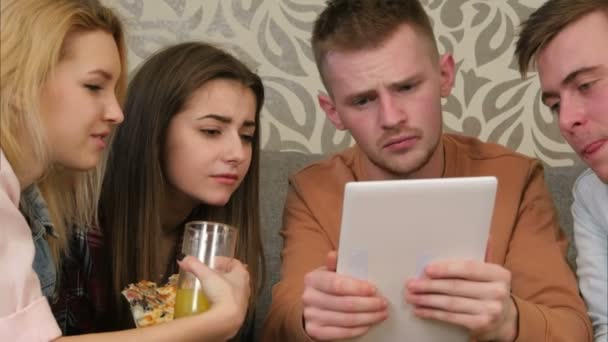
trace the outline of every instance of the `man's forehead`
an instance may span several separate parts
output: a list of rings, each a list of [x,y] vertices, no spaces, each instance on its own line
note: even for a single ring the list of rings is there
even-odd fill
[[[536,61],[536,66],[542,81],[549,79],[559,78],[560,83],[572,73],[598,65],[604,65],[608,64],[608,41],[605,40],[608,35],[608,18],[600,12],[594,12],[583,17],[564,28],[542,47],[537,56]]]
[[[380,64],[369,68],[364,68],[354,64],[353,68],[345,69],[338,68],[338,72],[330,73],[327,78],[329,86],[333,88],[332,91],[336,96],[345,96],[354,95],[358,93],[372,91],[380,87],[387,87],[408,80],[419,73],[414,68],[394,68],[389,64]]]

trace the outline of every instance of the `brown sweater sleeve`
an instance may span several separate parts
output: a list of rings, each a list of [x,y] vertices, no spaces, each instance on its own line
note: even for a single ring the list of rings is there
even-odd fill
[[[536,161],[528,162],[529,171],[525,181],[519,177],[521,183],[514,187],[522,192],[507,200],[514,208],[504,210],[507,222],[501,223],[512,228],[500,238],[504,253],[499,262],[512,272],[512,293],[519,312],[519,333],[516,342],[591,341],[591,327],[584,304],[579,294],[575,278],[565,259],[567,242],[559,227],[553,202],[544,182],[542,166]],[[326,212],[341,196],[329,185],[324,183],[314,195],[301,193],[299,184],[293,182],[288,193],[284,213],[282,234],[284,241],[282,256],[281,281],[273,288],[272,304],[263,329],[262,340],[270,342],[281,341],[311,341],[303,329],[301,300],[304,276],[309,272],[325,264],[327,253],[336,248],[339,222],[319,222],[312,212]],[[312,202],[312,197],[330,199],[322,203]],[[501,180],[517,183],[514,179],[502,176]],[[513,186],[508,186],[509,191],[513,191]],[[331,212],[331,217],[339,214]],[[337,229],[330,232],[326,229]]]
[[[566,261],[565,255],[568,243],[558,224],[556,213],[550,194],[545,185],[542,166],[537,162],[533,162],[530,172],[527,186],[524,190],[518,217],[506,258],[505,267],[512,271],[512,289],[513,297],[519,313],[518,323],[519,327],[517,342],[526,342],[591,341],[591,326],[586,313],[586,309],[578,291],[576,280]]]
[[[304,277],[308,272],[325,265],[328,252],[335,249],[326,233],[315,219],[304,201],[292,185],[290,187],[286,200],[283,218],[283,229],[281,233],[284,240],[284,246],[282,252],[281,279],[273,288],[271,307],[263,328],[262,341],[274,342],[279,341],[297,342],[302,341],[313,341],[304,331],[301,300],[304,284]]]

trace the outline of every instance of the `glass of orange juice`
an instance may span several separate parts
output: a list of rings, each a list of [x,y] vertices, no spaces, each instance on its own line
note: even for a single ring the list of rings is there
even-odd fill
[[[238,234],[236,228],[226,224],[207,221],[193,221],[186,223],[184,233],[182,245],[182,254],[195,256],[204,263],[211,268],[221,272],[227,260],[231,260],[234,256]],[[195,277],[192,273],[180,270],[177,286],[176,299],[174,313],[174,318],[178,318],[192,315],[204,312],[209,309],[211,304],[205,294],[199,280]]]

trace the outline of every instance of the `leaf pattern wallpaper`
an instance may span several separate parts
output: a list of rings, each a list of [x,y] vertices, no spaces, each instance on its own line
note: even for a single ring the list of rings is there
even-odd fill
[[[315,17],[325,5],[324,0],[104,0],[105,4],[116,9],[126,22],[129,52],[129,70],[133,71],[141,61],[160,48],[183,41],[198,40],[208,41],[226,49],[241,59],[261,76],[265,85],[267,96],[261,120],[263,149],[299,151],[307,153],[332,153],[354,143],[348,134],[334,129],[317,103],[317,93],[324,91],[312,55],[309,39]],[[441,53],[453,53],[457,68],[457,75],[452,95],[444,101],[444,122],[446,131],[463,133],[508,146],[522,153],[539,158],[550,166],[569,166],[576,163],[576,156],[560,136],[555,117],[541,104],[539,83],[534,73],[521,80],[513,53],[520,23],[545,0],[421,0],[432,20]]]

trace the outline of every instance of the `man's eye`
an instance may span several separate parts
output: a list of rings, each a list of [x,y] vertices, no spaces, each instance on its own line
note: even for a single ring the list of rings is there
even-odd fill
[[[415,88],[415,84],[405,84],[400,86],[399,86],[398,90],[401,91],[409,91]]]
[[[370,102],[373,101],[373,98],[367,97],[360,97],[362,98],[357,98],[353,101],[353,105],[359,107],[365,106],[366,105]]]
[[[559,101],[554,104],[549,106],[550,111],[555,115],[559,115],[560,105]]]
[[[368,101],[368,100],[364,98],[362,99],[358,99],[354,101],[354,105],[359,106],[365,105]]]
[[[595,82],[595,81],[591,82],[587,82],[582,84],[578,86],[579,91],[583,92],[587,91],[592,87]]]

